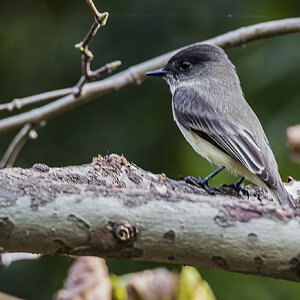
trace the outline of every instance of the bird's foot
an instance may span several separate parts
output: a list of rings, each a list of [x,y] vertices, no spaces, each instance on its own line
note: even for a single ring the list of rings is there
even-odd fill
[[[208,185],[208,181],[213,178],[213,177],[219,173],[225,168],[224,166],[220,166],[213,172],[207,176],[203,179],[200,177],[197,178],[192,176],[188,176],[184,178],[181,178],[186,182],[192,184],[196,186],[204,188],[208,194],[212,195],[216,195],[216,193],[211,186]]]
[[[229,187],[235,189],[238,193],[241,192],[242,192],[242,194],[247,196],[249,199],[249,192],[243,188],[242,189],[241,184],[244,179],[244,177],[241,177],[236,183],[228,184],[223,184],[219,185],[220,188],[225,187]]]
[[[207,177],[203,179],[200,176],[199,178],[191,176],[188,176],[182,179],[187,183],[194,185],[198,187],[201,187],[205,189],[208,194],[212,195],[216,195],[215,191],[208,185],[208,182],[210,178]]]

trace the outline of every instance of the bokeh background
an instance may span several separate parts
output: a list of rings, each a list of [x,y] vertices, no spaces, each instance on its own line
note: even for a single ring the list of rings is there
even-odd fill
[[[145,169],[159,173],[163,172],[175,179],[180,175],[206,175],[215,168],[198,156],[184,140],[172,119],[170,92],[163,80],[151,79],[138,86],[128,86],[50,120],[44,128],[38,129],[39,139],[27,143],[16,162],[16,166],[29,167],[38,162],[42,162],[51,166],[62,166],[89,162],[98,154],[118,153]],[[300,10],[300,2],[296,0],[285,1],[279,0],[246,0],[242,1],[224,0],[155,0],[101,1],[95,0],[100,11],[110,11],[108,24],[101,29],[90,46],[95,56],[92,66],[98,67],[107,62],[119,59],[124,63],[120,70],[176,48],[212,37],[234,29],[264,21],[295,16]],[[74,44],[81,40],[93,22],[91,13],[84,0],[21,0],[0,1],[0,104],[15,98],[27,96],[40,92],[75,85],[80,75],[80,53],[74,49]],[[300,34],[293,34],[254,42],[238,48],[228,50],[229,57],[236,66],[246,98],[261,120],[271,144],[279,165],[281,175],[284,180],[290,175],[300,180],[300,166],[291,161],[286,144],[285,129],[300,122]],[[67,257],[44,257],[37,261],[18,262],[5,269],[0,270],[0,291],[28,299],[49,299],[61,286],[72,261]],[[300,285],[295,283],[221,271],[200,269],[201,274],[210,284],[218,299],[230,300],[241,299],[299,299]],[[151,268],[159,265],[140,262],[107,260],[110,271],[119,274]],[[0,154],[2,154],[17,131],[11,131],[0,135]],[[236,179],[223,172],[214,179],[214,184],[229,183]],[[168,265],[170,269],[179,270],[180,266]],[[1,113],[0,118],[4,118],[8,113]]]

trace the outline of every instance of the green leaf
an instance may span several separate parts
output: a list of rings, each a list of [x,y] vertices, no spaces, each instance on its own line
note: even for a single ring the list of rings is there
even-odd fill
[[[178,300],[216,300],[214,295],[208,283],[202,279],[199,273],[195,268],[191,267],[183,267],[181,273],[179,283]]]
[[[119,300],[128,300],[128,296],[127,292],[126,283],[123,281],[119,279],[119,277],[113,274],[110,277],[112,287],[113,297],[114,299]]]

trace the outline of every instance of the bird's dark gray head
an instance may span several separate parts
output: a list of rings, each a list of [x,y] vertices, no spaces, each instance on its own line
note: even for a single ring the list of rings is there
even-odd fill
[[[214,78],[223,80],[224,75],[230,75],[232,72],[236,78],[235,69],[224,51],[219,47],[207,44],[199,44],[201,45],[192,46],[181,51],[174,55],[163,68],[153,71],[147,72],[146,76],[162,76],[170,85],[172,90],[181,83],[195,81],[195,80],[200,81],[205,78],[207,79]]]

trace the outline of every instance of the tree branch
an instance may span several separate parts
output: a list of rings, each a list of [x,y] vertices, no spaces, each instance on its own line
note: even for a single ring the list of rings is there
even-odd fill
[[[82,75],[75,87],[73,92],[76,97],[80,94],[85,83],[94,80],[99,77],[101,73],[106,72],[110,72],[116,68],[121,65],[121,61],[115,61],[111,63],[106,64],[102,67],[94,71],[91,71],[90,64],[94,57],[92,53],[88,48],[88,45],[91,40],[96,34],[100,27],[105,26],[109,15],[109,12],[99,13],[92,0],[86,0],[86,1],[92,10],[95,20],[91,28],[83,40],[79,43],[74,46],[81,51],[82,61]]]
[[[172,55],[184,48],[180,48],[137,65],[133,66],[126,70],[101,81],[90,83],[85,85],[80,95],[77,98],[73,95],[68,95],[42,107],[1,120],[0,121],[0,132],[20,126],[30,122],[38,125],[41,121],[50,119],[58,114],[77,106],[77,105],[85,103],[114,90],[117,90],[129,84],[140,84],[145,78],[145,72],[159,67],[166,63]],[[201,42],[217,45],[226,49],[233,47],[240,46],[252,41],[284,34],[300,32],[300,18],[290,18],[281,20],[266,22],[238,29],[211,39]],[[46,94],[42,93],[41,98]]]
[[[20,109],[28,105],[38,103],[43,101],[50,100],[55,98],[62,97],[73,92],[73,88],[64,88],[66,89],[62,89],[46,92],[39,94],[22,98],[17,98],[8,103],[0,104],[0,111],[11,111],[15,109]]]
[[[13,168],[0,170],[0,244],[2,252],[32,252],[48,254],[63,254],[88,255],[162,262],[172,262],[210,268],[218,268],[227,270],[273,277],[296,281],[300,281],[299,251],[300,247],[300,211],[281,207],[272,204],[261,188],[246,186],[251,198],[239,199],[235,191],[229,188],[218,189],[217,197],[209,196],[201,189],[183,182],[169,179],[163,174],[155,174],[145,171],[130,163],[125,158],[115,155],[103,157],[100,156],[90,164],[61,168],[51,168],[42,164],[36,164],[30,169]],[[286,186],[293,195],[300,195],[300,182],[292,181]]]
[[[106,72],[110,73],[119,66],[121,65],[121,61],[115,61],[111,63],[108,63],[94,71],[91,71],[90,64],[93,59],[93,53],[88,49],[88,45],[93,36],[95,36],[99,28],[105,25],[109,16],[108,12],[100,13],[98,11],[92,0],[86,0],[86,1],[93,12],[95,20],[91,28],[83,40],[74,46],[81,51],[82,61],[82,75],[78,82],[71,91],[76,98],[80,93],[85,83],[93,80],[99,77],[101,73]],[[13,140],[5,153],[3,158],[0,163],[0,168],[11,167],[15,161],[18,155],[28,138],[32,137],[33,132],[37,138],[36,132],[32,129],[38,127],[37,123],[28,122],[21,130]],[[19,109],[23,106],[27,104],[35,103],[55,97],[67,95],[68,88],[60,90],[46,93],[39,96],[37,95],[22,100],[16,99],[10,103],[0,106],[0,110],[12,110],[15,108]],[[41,121],[40,124],[46,123],[45,121]]]
[[[23,127],[15,137],[12,141],[5,153],[1,161],[0,162],[0,168],[12,167],[20,151],[28,139],[34,139],[38,136],[32,124],[25,124]]]

